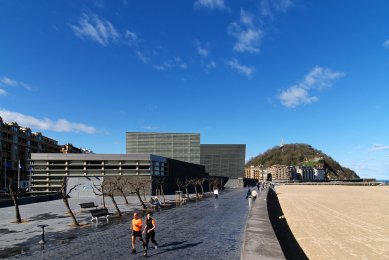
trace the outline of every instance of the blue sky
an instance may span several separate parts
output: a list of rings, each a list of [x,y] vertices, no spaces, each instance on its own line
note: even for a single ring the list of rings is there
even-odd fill
[[[97,153],[125,153],[125,131],[200,132],[202,143],[243,143],[247,145],[247,159],[280,144],[282,139],[286,143],[307,143],[331,156],[343,165],[354,170],[362,177],[389,178],[389,2],[384,0],[370,1],[245,0],[239,1],[220,0],[168,1],[128,0],[62,1],[0,1],[0,115],[6,121],[14,121],[59,141],[91,149]]]

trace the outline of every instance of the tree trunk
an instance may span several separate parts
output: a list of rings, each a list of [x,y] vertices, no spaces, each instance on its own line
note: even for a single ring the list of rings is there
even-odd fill
[[[186,188],[187,199],[189,199],[188,187],[186,185],[185,190]]]
[[[195,183],[194,187],[195,189],[196,199],[198,199],[197,185]]]
[[[13,181],[11,177],[9,180],[9,185],[8,190],[9,194],[12,199],[14,203],[15,208],[16,218],[17,223],[21,223],[21,219],[19,207],[18,200],[19,190],[15,191],[15,189],[13,189],[12,184]]]
[[[121,191],[123,198],[124,196],[125,204],[127,204],[128,206],[129,203],[124,192],[122,191],[124,190],[120,190],[120,193]]]
[[[144,185],[142,188],[143,189],[144,201],[148,200],[146,198],[146,193]]]
[[[21,223],[21,219],[20,212],[19,208],[18,199],[15,193],[13,192],[11,192],[11,195],[13,196],[11,196],[14,203],[16,215],[16,219],[17,223]]]
[[[105,186],[101,186],[101,190],[103,202],[103,207],[106,208],[105,200],[104,187]]]
[[[113,195],[110,195],[110,197],[114,205],[119,216],[122,216],[122,214],[115,200]]]
[[[203,184],[200,184],[200,185],[202,191],[202,195],[204,195],[204,191]]]
[[[161,183],[160,186],[160,191],[163,197],[164,204],[166,204],[165,198],[163,190],[163,187]]]
[[[147,209],[147,208],[141,197],[139,189],[136,189],[135,192],[136,193],[141,204],[143,209]]]
[[[80,226],[75,217],[71,209],[67,198],[66,195],[62,197],[64,203],[68,211],[72,218],[73,222],[74,225],[76,226]]]

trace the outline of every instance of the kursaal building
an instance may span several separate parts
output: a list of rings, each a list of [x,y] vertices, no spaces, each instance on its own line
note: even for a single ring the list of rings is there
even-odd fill
[[[80,184],[79,196],[93,196],[93,187],[105,182],[119,177],[127,182],[135,178],[148,181],[147,193],[155,194],[155,180],[162,177],[166,179],[165,183],[166,193],[175,192],[176,179],[195,178],[200,178],[208,176],[220,176],[227,177],[231,180],[243,177],[244,173],[245,156],[246,144],[200,144],[200,133],[159,133],[137,132],[126,132],[126,154],[31,154],[31,169],[30,190],[34,193],[42,193],[55,192],[59,190],[63,181],[64,177],[68,177],[68,186]]]
[[[224,176],[233,179],[243,178],[244,174],[246,144],[200,144],[200,133],[160,133],[138,132],[126,132],[126,153],[151,153],[186,162],[204,165],[207,173],[211,176]]]

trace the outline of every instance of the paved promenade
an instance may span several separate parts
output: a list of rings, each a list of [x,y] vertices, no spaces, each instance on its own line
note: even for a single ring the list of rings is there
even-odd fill
[[[158,249],[150,248],[147,254],[154,259],[240,259],[244,232],[249,210],[248,204],[245,199],[246,189],[236,189],[220,193],[219,200],[208,198],[198,202],[189,203],[183,206],[154,213],[157,224],[157,232],[156,239],[160,245]],[[14,248],[14,257],[21,259],[89,259],[93,258],[100,259],[144,259],[141,244],[137,243],[137,254],[131,254],[130,220],[132,211],[121,218],[115,218],[107,224],[101,219],[99,225],[86,225],[85,227],[68,230],[63,228],[64,223],[60,224],[61,230],[53,232],[49,232],[46,238],[47,243],[43,246],[39,245],[40,233],[36,228],[14,232],[14,238],[23,237],[24,233],[35,234]],[[88,214],[79,214],[77,218],[84,217],[85,222],[90,218]],[[42,223],[55,224],[42,215]],[[6,241],[0,239],[0,246],[4,243],[12,243],[11,238]],[[4,252],[13,253],[9,250],[3,251],[2,257],[6,256]],[[61,218],[71,224],[70,218]],[[20,227],[26,227],[30,224],[19,224]],[[11,230],[2,232],[9,236]],[[6,248],[11,248],[16,245],[10,245]],[[58,204],[63,201],[54,201]]]
[[[259,194],[255,202],[253,202],[248,217],[245,230],[243,247],[241,253],[241,259],[244,260],[271,259],[286,259],[280,246],[269,218],[267,207],[267,196],[268,190],[266,189]]]

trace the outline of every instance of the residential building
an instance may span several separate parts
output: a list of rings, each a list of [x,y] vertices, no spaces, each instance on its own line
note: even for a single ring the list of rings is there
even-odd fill
[[[299,175],[299,179],[303,181],[310,181],[314,180],[314,169],[313,167],[303,166],[298,166],[297,165],[296,170]]]
[[[325,179],[326,174],[325,169],[323,169],[313,168],[313,179],[316,181],[324,181]]]
[[[14,180],[19,177],[19,179],[25,181],[28,175],[30,154],[39,152],[54,153],[61,151],[57,141],[47,137],[38,132],[32,132],[30,128],[25,128],[20,126],[15,122],[4,122],[0,116],[0,171],[8,176],[5,178],[0,178],[1,187],[6,187],[5,179],[12,177]],[[19,176],[17,175],[19,171]]]
[[[250,179],[255,179],[259,181],[266,181],[267,177],[267,170],[262,167],[264,166],[248,166],[250,167],[245,167],[245,176],[243,177]]]
[[[287,181],[291,179],[291,175],[290,172],[289,167],[284,165],[280,165],[276,164],[277,165],[272,165],[272,166],[268,168],[268,175],[267,179],[269,180],[270,179],[273,181]]]

